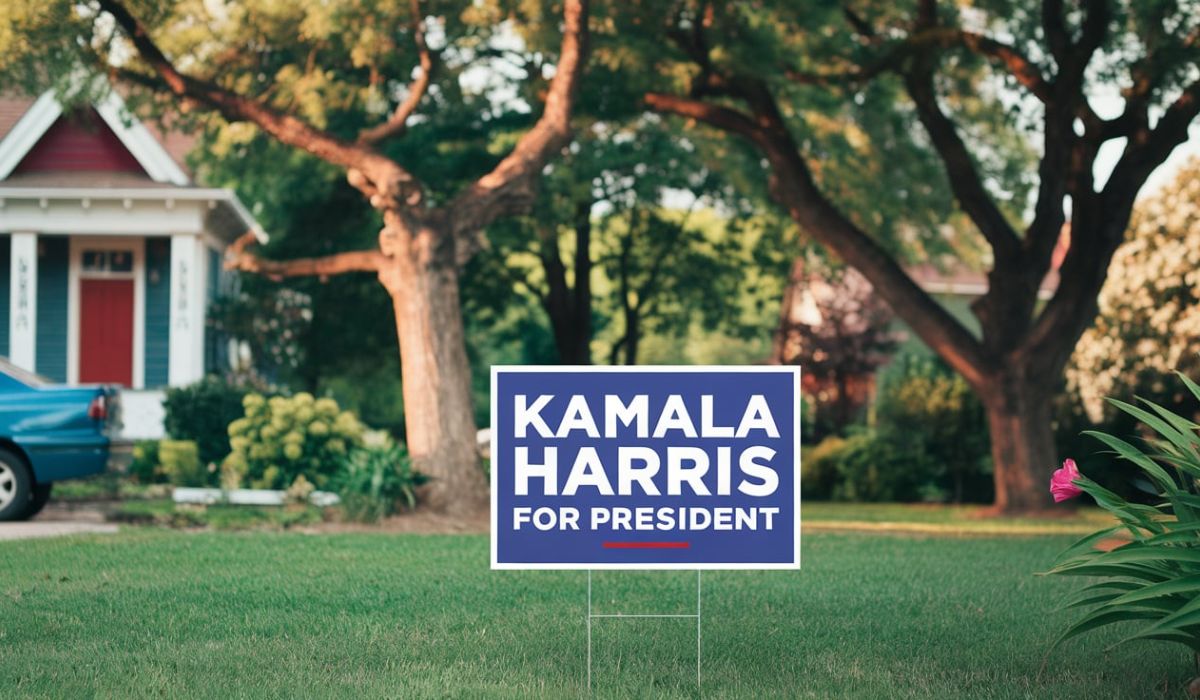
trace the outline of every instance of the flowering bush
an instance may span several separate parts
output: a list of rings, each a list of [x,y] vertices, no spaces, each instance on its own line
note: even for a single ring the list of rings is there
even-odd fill
[[[1049,573],[1059,575],[1097,577],[1105,580],[1084,587],[1067,606],[1090,608],[1085,615],[1065,631],[1056,644],[1082,633],[1116,622],[1137,621],[1144,623],[1121,642],[1142,639],[1178,642],[1200,653],[1200,433],[1199,424],[1150,402],[1143,402],[1145,408],[1110,399],[1115,408],[1128,413],[1157,434],[1158,439],[1148,440],[1146,451],[1106,433],[1090,433],[1113,450],[1115,454],[1139,468],[1153,486],[1161,500],[1152,506],[1129,502],[1081,474],[1071,459],[1052,478],[1051,491],[1058,502],[1086,493],[1118,520],[1119,524],[1083,538],[1062,553]],[[1128,543],[1109,551],[1096,550],[1097,543],[1114,538],[1130,538]],[[1180,373],[1183,385],[1200,401],[1200,386]]]
[[[200,487],[208,486],[209,474],[204,464],[200,461],[197,443],[190,440],[163,440],[158,443],[157,454],[161,472],[173,486]]]
[[[1099,314],[1094,325],[1080,338],[1067,371],[1068,387],[1077,392],[1090,419],[1097,423],[1111,418],[1112,408],[1102,398],[1120,393],[1149,397],[1174,409],[1187,401],[1187,394],[1169,381],[1169,370],[1195,371],[1200,365],[1200,357],[1195,350],[1200,341],[1200,158],[1191,158],[1180,170],[1173,183],[1139,202],[1131,218],[1129,239],[1115,254],[1098,300]]]
[[[362,444],[363,426],[353,413],[341,410],[335,400],[328,398],[316,399],[309,393],[300,393],[290,398],[276,396],[269,399],[253,392],[243,399],[244,415],[228,425],[229,442],[231,451],[222,466],[222,484],[229,489],[246,483],[255,488],[288,488],[301,475],[318,488],[324,487],[331,476],[338,471],[347,452]]]

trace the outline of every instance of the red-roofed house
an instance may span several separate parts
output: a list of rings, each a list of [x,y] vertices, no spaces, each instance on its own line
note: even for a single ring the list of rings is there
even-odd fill
[[[113,383],[138,391],[187,384],[200,379],[216,360],[216,343],[205,335],[206,309],[219,292],[222,250],[240,235],[261,229],[230,190],[197,186],[182,161],[190,142],[179,134],[164,134],[131,116],[116,93],[89,107],[66,111],[51,92],[36,99],[0,96],[0,353],[21,367],[65,383]]]

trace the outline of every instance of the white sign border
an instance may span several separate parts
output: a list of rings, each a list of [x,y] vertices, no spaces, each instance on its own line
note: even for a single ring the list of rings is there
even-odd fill
[[[498,562],[498,497],[492,465],[489,465],[491,570],[784,570],[798,570],[801,566],[801,370],[799,366],[772,365],[750,366],[684,365],[492,365],[490,381],[490,416],[491,440],[489,460],[500,453],[500,434],[496,427],[498,378],[500,373],[576,373],[580,372],[603,373],[621,372],[768,373],[790,372],[793,376],[794,386],[794,510],[794,552],[792,562],[738,563],[532,563]]]

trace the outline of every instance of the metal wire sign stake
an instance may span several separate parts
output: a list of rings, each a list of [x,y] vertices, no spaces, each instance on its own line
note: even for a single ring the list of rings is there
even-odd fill
[[[587,688],[592,689],[593,620],[604,618],[679,618],[696,620],[696,682],[700,689],[702,640],[701,572],[706,569],[792,569],[800,567],[800,373],[797,367],[606,367],[516,366],[492,368],[491,400],[491,565],[493,569],[585,569],[588,573],[587,610]],[[696,613],[660,614],[595,613],[593,608],[592,570],[696,570]]]
[[[587,571],[587,688],[590,694],[592,686],[592,620],[598,618],[622,618],[626,619],[639,618],[694,618],[696,622],[696,672],[697,692],[701,690],[702,619],[701,610],[701,570],[696,570],[696,612],[692,614],[593,614],[592,599],[592,569]]]

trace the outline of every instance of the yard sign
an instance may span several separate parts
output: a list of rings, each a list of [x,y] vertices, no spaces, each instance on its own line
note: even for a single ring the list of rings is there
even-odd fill
[[[799,368],[775,367],[520,367],[492,368],[492,541],[492,567],[498,569],[771,569],[800,567],[800,463]]]

